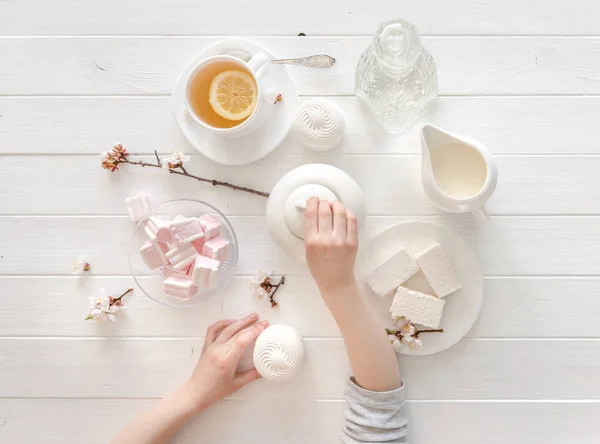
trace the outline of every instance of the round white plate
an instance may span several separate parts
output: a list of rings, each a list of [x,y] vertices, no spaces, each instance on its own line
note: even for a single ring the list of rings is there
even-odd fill
[[[474,324],[479,314],[483,300],[483,277],[477,257],[465,240],[452,230],[443,226],[428,222],[412,221],[397,224],[388,228],[376,236],[359,253],[357,269],[363,289],[370,297],[382,322],[382,328],[393,328],[394,324],[389,314],[389,310],[395,294],[381,298],[372,292],[362,277],[371,271],[397,251],[404,247],[414,258],[421,251],[437,243],[443,247],[462,285],[461,289],[445,298],[445,305],[440,327],[444,329],[444,333],[424,333],[419,336],[423,343],[421,347],[410,349],[405,345],[401,354],[414,355],[428,355],[438,353],[451,347],[466,335]],[[404,284],[408,288],[426,293],[433,294],[424,276],[420,272]]]
[[[249,164],[269,154],[279,146],[290,131],[296,115],[298,106],[298,96],[293,82],[283,65],[272,65],[264,80],[265,86],[274,99],[279,94],[283,95],[281,101],[269,107],[269,113],[262,127],[248,135],[238,138],[224,136],[215,134],[195,122],[187,113],[185,106],[185,95],[187,79],[194,66],[200,61],[210,56],[219,55],[231,50],[239,50],[251,55],[262,52],[271,58],[275,58],[272,53],[262,46],[252,41],[241,39],[229,39],[217,43],[208,47],[195,56],[185,68],[179,78],[174,89],[172,103],[174,116],[182,132],[191,145],[198,151],[210,159],[220,164],[233,166]]]

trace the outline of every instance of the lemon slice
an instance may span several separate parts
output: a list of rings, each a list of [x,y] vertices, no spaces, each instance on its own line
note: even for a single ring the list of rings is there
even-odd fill
[[[258,96],[258,92],[256,83],[252,76],[246,72],[235,70],[230,70],[220,73],[215,76],[210,85],[209,102],[215,112],[220,116],[228,120],[237,121],[244,119],[251,115],[256,105]]]

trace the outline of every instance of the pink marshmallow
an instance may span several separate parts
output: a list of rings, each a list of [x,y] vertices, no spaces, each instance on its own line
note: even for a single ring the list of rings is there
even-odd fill
[[[229,251],[229,241],[220,236],[218,236],[210,240],[205,243],[203,249],[203,255],[209,258],[220,261],[224,261],[228,259]]]
[[[173,245],[174,241],[171,229],[171,222],[165,219],[153,216],[149,218],[146,226],[145,230],[147,234],[151,240],[156,240]]]
[[[196,260],[193,267],[192,281],[197,287],[204,288],[215,288],[218,283],[218,277],[220,262],[200,255]]]
[[[142,246],[140,250],[140,254],[146,265],[151,269],[155,269],[168,264],[169,262],[166,256],[166,252],[168,251],[168,246],[164,244],[151,241],[146,241]]]
[[[153,207],[151,197],[150,195],[142,194],[143,195],[138,195],[125,199],[126,204],[128,213],[130,220],[138,222],[151,213]]]
[[[190,244],[183,244],[175,247],[169,250],[166,254],[167,258],[175,270],[180,271],[194,262],[199,255],[195,248]]]
[[[173,220],[173,222],[179,222],[186,219],[188,218],[182,215],[176,215]]]
[[[163,291],[165,295],[171,296],[183,299],[189,299],[197,293],[197,287],[194,286],[191,280],[187,279],[183,279],[179,277],[175,276],[171,276],[164,280],[163,287]]]
[[[195,248],[198,253],[201,254],[203,253],[203,249],[206,239],[204,236],[203,237],[193,241],[191,243]]]
[[[204,231],[205,239],[209,240],[219,235],[220,231],[221,224],[215,218],[208,214],[204,214],[198,218],[199,221]]]
[[[204,238],[204,234],[202,226],[198,220],[194,218],[186,218],[182,220],[174,221],[171,225],[171,230],[174,242],[177,245],[188,243]]]
[[[191,280],[191,272],[193,264],[191,264],[187,267],[179,271],[175,269],[170,265],[165,265],[162,271],[162,275],[165,277],[169,277],[174,276],[182,279],[186,279]]]

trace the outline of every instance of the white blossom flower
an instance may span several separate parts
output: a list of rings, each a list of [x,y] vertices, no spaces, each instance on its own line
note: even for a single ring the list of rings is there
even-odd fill
[[[393,335],[394,334],[389,334],[388,336],[389,342],[393,344],[395,340],[396,341],[397,340],[397,336]]]
[[[180,164],[184,162],[186,162],[190,160],[190,156],[186,156],[185,154],[181,152],[177,152],[173,151],[169,156],[168,159],[169,163],[173,164],[174,165]]]
[[[73,264],[73,274],[80,274],[85,271],[89,271],[90,267],[89,263],[85,261],[84,257],[79,257],[77,258],[76,258]]]
[[[416,331],[417,331],[415,326],[409,322],[406,322],[404,326],[401,328],[400,332],[403,337],[411,337],[415,335]]]
[[[392,344],[395,351],[400,353],[403,349],[403,346],[401,341],[397,338],[396,337]]]
[[[88,315],[86,320],[94,320],[103,322],[108,321],[116,321],[115,314],[120,311],[123,307],[122,305],[111,303],[111,298],[107,296],[104,290],[101,290],[99,296],[93,297],[94,296],[88,298],[87,307]]]
[[[402,343],[406,344],[411,350],[419,347],[422,345],[422,341],[417,338],[415,338],[412,336],[403,336],[402,339]]]
[[[253,296],[257,297],[261,299],[268,297],[267,291],[261,286],[267,278],[271,278],[271,273],[263,269],[261,269],[255,274],[251,277],[249,286],[252,292]]]
[[[101,153],[100,156],[103,162],[104,161],[109,160],[110,156],[109,152],[105,151]]]
[[[397,330],[401,330],[408,322],[407,318],[403,316],[396,318],[395,319],[395,327]]]

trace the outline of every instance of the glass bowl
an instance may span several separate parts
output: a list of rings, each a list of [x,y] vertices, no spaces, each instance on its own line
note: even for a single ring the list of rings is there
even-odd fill
[[[221,262],[217,286],[210,289],[199,289],[195,295],[189,299],[181,299],[171,296],[165,295],[162,290],[165,277],[162,274],[162,268],[151,270],[147,267],[139,253],[141,246],[149,239],[144,230],[148,217],[145,218],[138,223],[134,231],[129,252],[129,262],[131,273],[140,290],[147,296],[157,302],[170,307],[187,307],[196,306],[216,297],[221,294],[234,274],[238,259],[238,243],[233,227],[226,217],[217,209],[205,202],[188,199],[167,201],[155,206],[152,215],[160,216],[171,220],[178,215],[189,217],[198,217],[205,214],[209,214],[221,223],[221,236],[230,242],[229,259]]]

